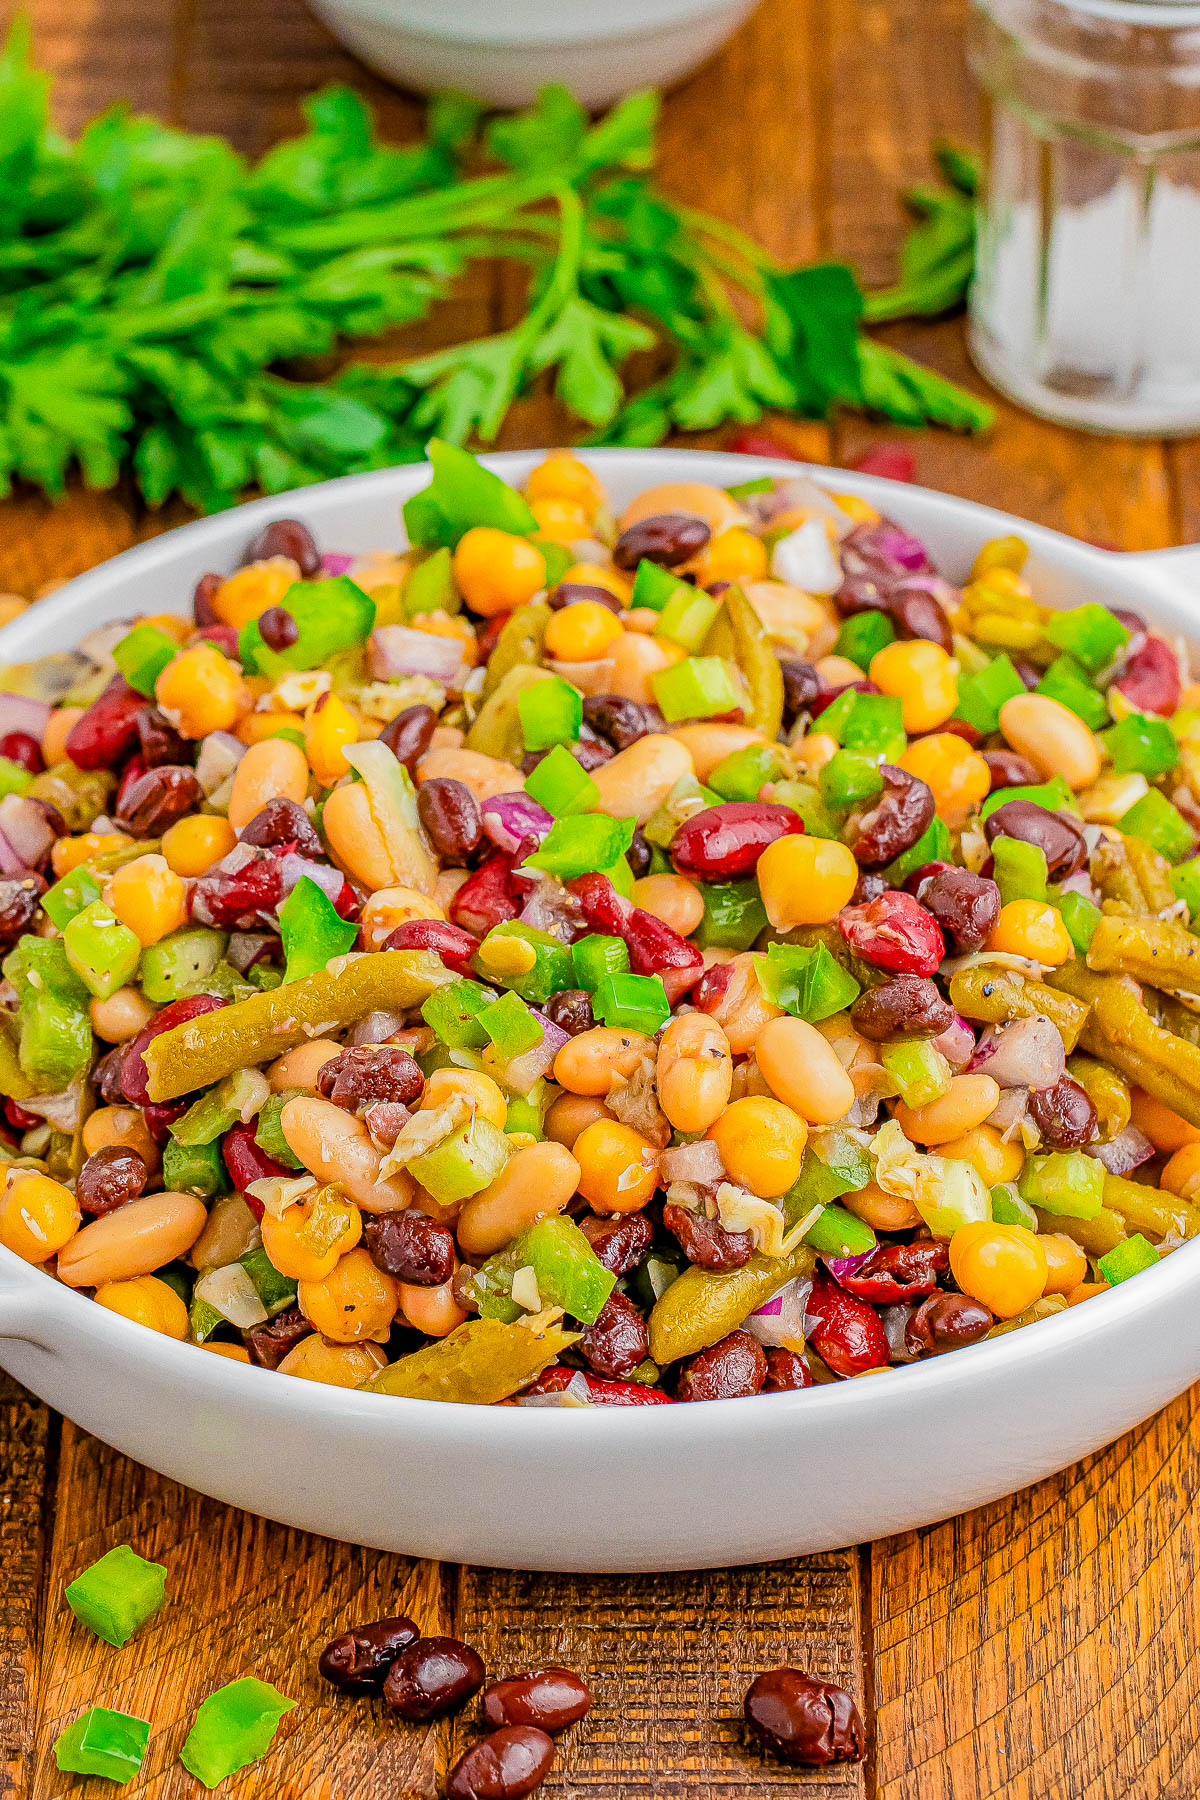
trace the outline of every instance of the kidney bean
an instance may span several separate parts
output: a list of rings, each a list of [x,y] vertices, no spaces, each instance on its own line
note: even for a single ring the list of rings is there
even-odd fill
[[[522,902],[511,879],[512,859],[499,852],[485,860],[454,895],[449,906],[450,917],[454,924],[481,940],[496,924],[519,917]]]
[[[261,1202],[246,1192],[252,1183],[261,1179],[288,1179],[295,1175],[295,1170],[286,1168],[268,1155],[255,1141],[255,1126],[253,1122],[243,1123],[238,1122],[222,1138],[222,1156],[235,1190],[242,1194],[257,1218],[261,1218],[264,1210]]]
[[[658,1389],[637,1381],[602,1378],[592,1373],[562,1365],[556,1365],[546,1370],[523,1390],[521,1397],[545,1395],[560,1392],[572,1384],[584,1386],[588,1403],[598,1405],[642,1406],[675,1403],[673,1397]]]
[[[651,1221],[643,1212],[604,1218],[590,1214],[582,1215],[577,1222],[602,1265],[611,1273],[619,1277],[625,1275],[641,1261],[651,1247],[654,1233]]]
[[[814,665],[805,659],[780,659],[784,691],[783,724],[788,727],[794,724],[800,712],[810,709],[823,690],[823,683]]]
[[[213,603],[217,592],[223,584],[224,576],[214,572],[208,572],[200,577],[194,590],[192,607],[195,624],[202,629],[219,625],[220,620]]]
[[[984,829],[989,843],[994,844],[997,837],[1004,836],[1027,843],[1041,849],[1045,855],[1049,876],[1057,882],[1066,879],[1086,866],[1088,858],[1087,846],[1082,826],[1067,813],[1047,809],[1027,800],[1015,799],[1001,804],[986,819]]]
[[[705,971],[692,995],[692,1001],[699,1010],[712,1013],[717,1011],[733,977],[733,968],[730,962],[715,964]]]
[[[301,521],[285,518],[271,522],[259,531],[248,543],[242,557],[242,566],[276,557],[287,557],[298,565],[303,576],[310,578],[319,574],[322,566],[320,553],[309,529]]]
[[[46,1122],[37,1114],[28,1112],[11,1099],[5,1099],[3,1103],[3,1115],[10,1128],[15,1132],[22,1133],[41,1126]]]
[[[186,815],[197,810],[204,798],[203,791],[193,770],[187,766],[165,765],[148,769],[123,790],[116,811],[116,822],[133,837],[161,837],[170,826]]]
[[[1140,648],[1127,659],[1124,669],[1114,685],[1139,712],[1167,715],[1175,711],[1179,705],[1181,682],[1177,657],[1165,640],[1150,633]]]
[[[142,1053],[153,1038],[179,1025],[216,1010],[227,1003],[221,998],[207,993],[170,1002],[124,1048],[121,1066],[121,1083],[123,1098],[133,1105],[144,1106],[148,1100],[148,1075]]]
[[[894,1037],[935,1037],[952,1025],[955,1015],[953,1009],[928,977],[909,974],[899,974],[860,995],[851,1008],[851,1022],[861,1035],[879,1043]]]
[[[905,1244],[891,1243],[881,1244],[853,1271],[837,1278],[840,1286],[847,1292],[876,1306],[892,1305],[924,1298],[935,1291],[938,1276],[949,1268],[948,1248],[942,1240],[928,1239]]]
[[[145,1160],[137,1152],[123,1146],[113,1144],[103,1146],[88,1157],[81,1167],[76,1184],[76,1199],[81,1211],[98,1215],[111,1211],[142,1193],[149,1177]]]
[[[649,1343],[646,1323],[641,1313],[621,1292],[613,1291],[595,1321],[584,1329],[577,1348],[591,1367],[598,1375],[613,1378],[628,1375],[648,1355]]]
[[[791,1668],[778,1668],[758,1676],[745,1695],[744,1711],[747,1724],[758,1739],[779,1757],[789,1763],[821,1767],[834,1763],[859,1761],[866,1753],[866,1734],[852,1697],[842,1686]]]
[[[767,1377],[762,1391],[768,1393],[804,1390],[812,1385],[812,1375],[806,1360],[800,1353],[778,1346],[766,1348]]]
[[[257,621],[260,634],[268,649],[278,653],[287,649],[298,641],[299,629],[294,616],[281,605],[275,605],[264,610],[259,616]]]
[[[332,1640],[321,1653],[317,1668],[323,1677],[344,1692],[359,1694],[381,1693],[387,1671],[400,1652],[419,1638],[419,1629],[409,1617],[401,1615],[353,1627]]]
[[[576,1036],[592,1027],[595,1023],[590,995],[584,990],[565,989],[556,993],[544,1004],[542,1011],[548,1019],[571,1036]]]
[[[189,913],[195,921],[221,929],[250,930],[260,923],[259,912],[274,910],[283,898],[283,878],[281,858],[266,856],[232,873],[210,871],[196,881],[189,893]]]
[[[892,594],[888,611],[898,636],[906,640],[928,640],[936,643],[950,655],[953,647],[952,631],[949,619],[944,609],[933,596],[920,589],[899,589]]]
[[[450,1769],[445,1791],[448,1800],[521,1800],[542,1784],[551,1768],[554,1755],[553,1742],[545,1732],[532,1725],[509,1725],[493,1732],[469,1748]]]
[[[23,875],[0,880],[0,950],[8,950],[23,935],[37,911],[41,896],[47,886],[41,875],[31,870]]]
[[[617,569],[634,570],[642,559],[664,566],[674,567],[689,561],[701,553],[709,542],[711,534],[708,524],[697,516],[679,513],[666,513],[645,518],[632,525],[620,534],[612,550],[612,559]]]
[[[942,934],[934,915],[908,893],[890,890],[862,906],[846,906],[838,916],[838,927],[845,939],[858,954],[877,966],[905,973],[932,975],[945,954]]]
[[[203,628],[202,641],[209,643],[219,649],[224,656],[231,660],[238,660],[239,634],[236,628],[218,623]]]
[[[532,1725],[551,1735],[556,1735],[586,1716],[592,1705],[592,1696],[585,1682],[574,1670],[550,1666],[492,1682],[484,1690],[481,1703],[485,1722],[492,1728],[514,1725]]]
[[[481,841],[483,830],[481,809],[471,789],[463,782],[452,778],[431,778],[420,786],[417,796],[417,814],[443,866],[464,866]]]
[[[755,1395],[763,1388],[768,1367],[763,1348],[750,1333],[739,1328],[687,1361],[677,1387],[677,1399],[682,1402],[694,1402]]]
[[[986,942],[999,914],[1001,902],[999,889],[994,881],[966,869],[945,867],[921,882],[918,889],[919,902],[931,913],[956,954],[967,954],[981,949]]]
[[[188,1108],[189,1102],[185,1099],[157,1103],[146,1102],[142,1107],[142,1115],[148,1129],[155,1142],[161,1146],[165,1145],[171,1133],[172,1127]]]
[[[386,950],[417,950],[430,951],[440,957],[447,967],[462,975],[469,975],[471,959],[478,948],[478,940],[460,927],[443,921],[427,920],[406,921],[389,935],[382,946]]]
[[[614,694],[586,695],[583,701],[583,719],[586,724],[617,751],[624,750],[644,736],[664,729],[665,722],[657,707]]]
[[[156,706],[146,705],[138,712],[136,720],[139,756],[145,769],[153,769],[165,766],[185,766],[195,760],[196,744],[184,739]]]
[[[285,796],[276,796],[265,803],[243,828],[240,834],[241,841],[258,848],[273,849],[285,844],[293,846],[299,855],[312,859],[322,858],[323,852],[320,839],[304,807],[296,801]]]
[[[385,1044],[347,1047],[321,1067],[316,1078],[317,1092],[351,1113],[364,1105],[380,1101],[410,1105],[418,1099],[424,1087],[424,1077],[414,1058],[402,1046]]]
[[[990,793],[1014,786],[1037,785],[1040,781],[1040,774],[1032,763],[1017,752],[1006,748],[982,751],[983,758],[989,769],[991,778]]]
[[[663,1225],[676,1238],[690,1263],[712,1273],[724,1273],[745,1266],[754,1250],[753,1233],[729,1231],[716,1219],[708,1219],[700,1212],[669,1202],[663,1206]]]
[[[117,1046],[99,1059],[94,1068],[93,1077],[99,1097],[107,1105],[124,1105],[126,1101],[121,1078],[121,1070],[128,1045]]]
[[[809,1342],[833,1373],[844,1378],[887,1365],[888,1343],[882,1324],[871,1306],[826,1279],[818,1279],[804,1307],[810,1324]]]
[[[637,826],[634,830],[630,847],[626,854],[626,859],[635,878],[640,878],[650,872],[653,860],[651,847],[641,827]]]
[[[376,1266],[400,1281],[417,1287],[438,1287],[450,1279],[454,1271],[455,1245],[453,1232],[445,1225],[411,1210],[370,1216],[364,1221],[363,1242]]]
[[[413,775],[417,763],[429,748],[437,722],[437,714],[429,705],[419,704],[402,709],[385,727],[380,738]]]
[[[622,601],[608,589],[592,584],[572,582],[562,582],[549,592],[547,598],[550,608],[555,611],[561,610],[570,605],[583,601],[589,601],[603,606],[616,614],[623,610]]]
[[[860,867],[877,868],[892,861],[915,843],[933,819],[935,808],[933,792],[926,783],[899,768],[882,763],[879,770],[884,786],[865,811],[852,813],[847,821],[846,839]]]
[[[575,878],[566,885],[580,901],[587,922],[594,930],[621,937],[629,951],[631,971],[640,975],[658,974],[662,980],[668,999],[673,1006],[699,981],[704,971],[701,951],[663,922],[641,908],[629,907],[618,897],[607,877],[596,873]]]
[[[0,755],[32,774],[42,773],[45,766],[38,740],[29,733],[17,730],[0,735]]]
[[[751,875],[764,849],[784,836],[803,832],[803,822],[792,808],[766,801],[734,802],[723,802],[693,814],[679,826],[671,842],[670,853],[678,869],[707,881],[727,881]]]
[[[1063,1076],[1053,1086],[1028,1092],[1028,1111],[1041,1134],[1044,1143],[1057,1150],[1076,1149],[1092,1141],[1097,1135],[1097,1110],[1083,1087],[1068,1076]]]
[[[242,1335],[253,1364],[274,1371],[297,1344],[312,1333],[312,1327],[297,1306],[293,1306],[262,1325],[251,1328]]]
[[[980,1341],[996,1322],[989,1308],[965,1294],[935,1293],[921,1303],[905,1329],[905,1346],[913,1356],[940,1354]]]
[[[137,715],[146,705],[145,697],[138,693],[118,674],[113,677],[102,692],[70,729],[65,742],[66,755],[77,767],[88,770],[116,769],[124,760],[137,739]]]
[[[484,1664],[476,1651],[467,1644],[450,1637],[423,1637],[403,1649],[392,1663],[384,1682],[383,1695],[388,1705],[408,1721],[419,1722],[457,1710],[482,1686],[485,1676]]]

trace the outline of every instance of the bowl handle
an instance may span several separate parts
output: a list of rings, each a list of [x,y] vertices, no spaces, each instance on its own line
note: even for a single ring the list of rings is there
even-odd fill
[[[57,1349],[45,1297],[39,1294],[37,1281],[16,1280],[5,1270],[0,1267],[0,1339],[14,1339],[31,1343],[48,1352],[56,1353]]]
[[[1120,557],[1123,564],[1133,563],[1152,570],[1172,583],[1194,584],[1200,589],[1200,543],[1139,552],[1125,553]]]

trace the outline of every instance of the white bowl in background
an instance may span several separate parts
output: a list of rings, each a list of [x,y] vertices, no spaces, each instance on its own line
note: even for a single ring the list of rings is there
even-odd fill
[[[145,1331],[0,1248],[0,1364],[35,1393],[119,1450],[207,1494],[302,1529],[409,1554],[512,1567],[598,1571],[664,1570],[766,1560],[868,1540],[967,1510],[1043,1477],[1112,1440],[1200,1378],[1200,1239],[1115,1289],[1036,1325],[927,1362],[801,1392],[650,1409],[473,1408],[346,1391],[254,1369]],[[1200,642],[1200,548],[1128,555],[1105,552],[975,503],[844,471],[703,452],[605,450],[585,453],[619,508],[651,483],[694,479],[726,485],[760,474],[808,474],[828,487],[861,494],[923,538],[950,578],[963,578],[981,542],[1016,531],[1031,545],[1030,572],[1040,599],[1063,606],[1089,598],[1136,609],[1152,622]],[[248,539],[273,517],[303,517],[324,549],[360,552],[400,540],[400,503],[429,480],[427,465],[352,477],[255,503],[161,536],[74,580],[0,632],[0,664],[71,646],[95,626],[139,611],[189,613],[194,584],[207,569],[233,567]],[[522,451],[483,459],[508,479],[521,482],[540,455]]]
[[[312,8],[334,34],[372,69],[422,93],[453,87],[501,108],[527,105],[547,83],[563,84],[589,109],[601,109],[635,88],[668,86],[682,79],[718,50],[759,0],[437,0],[309,0]]]

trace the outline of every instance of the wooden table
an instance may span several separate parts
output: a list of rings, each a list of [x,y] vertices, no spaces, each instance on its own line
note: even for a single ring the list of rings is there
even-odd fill
[[[553,1658],[585,1670],[598,1694],[594,1715],[568,1739],[545,1794],[584,1800],[777,1800],[789,1794],[882,1800],[1191,1800],[1200,1790],[1200,1620],[1193,1583],[1200,1572],[1199,1430],[1193,1394],[1103,1453],[1014,1498],[919,1533],[773,1567],[636,1579],[525,1575],[420,1563],[304,1536],[207,1501],[128,1462],[7,1384],[0,1394],[0,1798],[111,1795],[111,1786],[57,1775],[48,1746],[86,1704],[106,1703],[154,1722],[137,1800],[199,1794],[175,1759],[196,1705],[218,1683],[252,1672],[298,1699],[270,1758],[220,1789],[232,1800],[388,1800],[432,1796],[470,1727],[397,1728],[371,1706],[336,1700],[313,1671],[318,1648],[349,1621],[404,1610],[431,1632],[460,1632],[499,1670]],[[962,62],[960,0],[769,0],[726,52],[666,103],[661,171],[668,190],[754,230],[781,257],[848,256],[871,284],[889,280],[901,227],[896,188],[929,172],[928,141],[940,132],[971,140],[974,110]],[[57,117],[70,130],[118,96],[187,127],[226,132],[249,152],[296,128],[298,96],[332,78],[354,81],[377,103],[388,135],[411,136],[418,109],[354,65],[295,0],[33,0],[38,55],[58,72]],[[1197,447],[1083,438],[1003,408],[989,443],[914,436],[920,480],[1125,549],[1200,537]],[[847,1682],[875,1722],[866,1766],[803,1774],[757,1760],[739,1742],[740,1698],[753,1673],[787,1659]],[[0,508],[0,588],[31,594],[163,527],[121,492],[72,498],[58,509],[25,495]],[[61,1599],[65,1582],[113,1543],[127,1541],[168,1566],[170,1604],[134,1646],[115,1653],[76,1624]],[[502,280],[485,272],[420,338],[421,346],[499,326],[512,299]],[[836,428],[778,427],[815,460],[851,461],[880,434],[850,419]],[[970,379],[957,323],[894,330],[895,341],[956,377]],[[508,425],[506,445],[554,443],[563,433],[545,400],[531,399]],[[654,1493],[630,1493],[630,1507],[653,1509]]]

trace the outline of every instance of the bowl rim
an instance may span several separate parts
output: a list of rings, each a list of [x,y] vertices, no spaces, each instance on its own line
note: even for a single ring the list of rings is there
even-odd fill
[[[904,1407],[919,1394],[926,1402],[997,1374],[1020,1379],[1030,1364],[1109,1336],[1180,1296],[1200,1275],[1199,1237],[1176,1247],[1154,1270],[1037,1322],[1037,1330],[1017,1329],[943,1355],[887,1369],[888,1381],[839,1380],[796,1391],[706,1403],[702,1417],[714,1423],[713,1406],[725,1427],[741,1418],[743,1435],[758,1437],[767,1401],[777,1416],[844,1414],[849,1425],[866,1409]],[[187,1386],[202,1385],[234,1398],[256,1399],[302,1418],[321,1411],[330,1422],[365,1423],[382,1432],[398,1424],[437,1437],[458,1437],[465,1409],[474,1433],[522,1448],[554,1431],[566,1449],[598,1430],[593,1413],[608,1415],[598,1429],[613,1434],[644,1429],[625,1422],[651,1412],[661,1431],[690,1437],[692,1428],[653,1407],[465,1407],[298,1380],[264,1387],[261,1376],[274,1373],[159,1334],[155,1362]],[[806,476],[828,490],[857,494],[903,513],[905,496],[933,502],[945,516],[995,535],[1000,527],[1018,526],[1026,541],[1102,574],[1105,564],[1145,561],[1145,554],[1107,552],[995,508],[914,484],[790,460],[700,450],[603,447],[580,452],[601,470],[633,462],[646,468],[648,479],[687,479],[689,462],[732,475]],[[145,571],[169,569],[183,553],[223,536],[233,513],[248,529],[314,504],[318,513],[356,494],[408,496],[427,479],[431,465],[421,462],[344,477],[262,499],[176,528],[122,552],[80,575],[0,631],[0,656],[34,611],[42,621],[69,609],[91,585],[107,588],[132,562]],[[49,1356],[61,1354],[53,1339],[55,1307],[66,1306],[64,1321],[119,1354],[135,1355],[147,1328],[106,1309],[0,1245],[0,1338],[22,1338]],[[501,475],[526,470],[546,451],[534,449],[485,454],[480,460]],[[31,1324],[22,1304],[54,1296]],[[1147,592],[1146,601],[1152,612],[1158,596]],[[15,1317],[5,1320],[10,1300]]]

